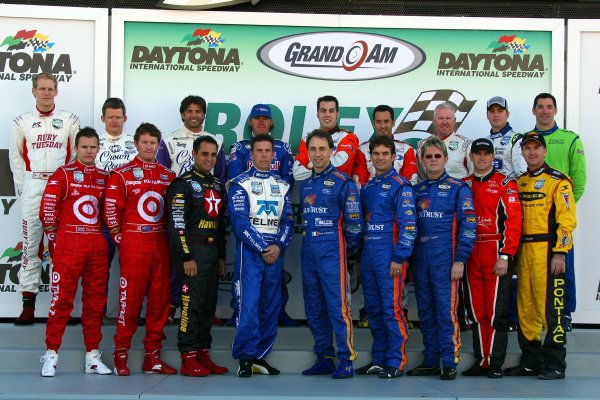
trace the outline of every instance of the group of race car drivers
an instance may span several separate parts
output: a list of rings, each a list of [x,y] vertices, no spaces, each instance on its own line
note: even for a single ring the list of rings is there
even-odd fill
[[[127,109],[119,98],[108,98],[101,111],[106,133],[99,134],[92,128],[80,129],[78,116],[55,108],[57,81],[52,74],[41,73],[32,80],[37,109],[14,119],[9,157],[16,187],[22,197],[23,261],[19,276],[24,305],[16,325],[33,324],[45,231],[52,260],[52,296],[46,329],[46,346],[41,375],[54,377],[62,338],[71,313],[78,282],[82,280],[82,316],[86,373],[129,375],[128,354],[145,296],[147,301],[143,372],[173,374],[178,372],[160,358],[165,323],[181,307],[177,349],[181,352],[181,375],[198,376],[227,373],[227,368],[215,364],[209,354],[219,275],[225,273],[225,210],[236,240],[232,306],[236,331],[232,346],[240,377],[281,372],[266,361],[276,339],[278,322],[285,314],[286,290],[282,280],[284,253],[293,236],[294,218],[290,199],[293,182],[299,183],[303,228],[301,253],[304,305],[308,325],[315,339],[316,363],[302,375],[330,375],[336,379],[351,378],[355,373],[390,378],[402,376],[407,362],[405,351],[409,331],[403,301],[409,261],[425,349],[422,363],[406,373],[411,376],[438,375],[444,380],[455,379],[460,347],[459,300],[463,302],[473,334],[475,363],[461,374],[468,376],[534,376],[549,380],[565,378],[566,337],[575,303],[572,233],[576,225],[576,204],[585,189],[585,160],[582,142],[575,133],[558,128],[554,118],[558,110],[554,96],[541,92],[532,103],[536,127],[526,134],[515,133],[509,124],[508,100],[497,96],[487,100],[487,115],[491,128],[489,136],[471,141],[455,132],[455,106],[440,100],[433,111],[434,135],[419,142],[416,150],[407,143],[393,138],[394,109],[382,104],[373,110],[374,138],[360,145],[357,135],[338,126],[338,99],[326,95],[317,100],[319,127],[302,139],[294,158],[288,144],[269,136],[274,124],[269,105],[255,104],[248,119],[253,138],[233,144],[226,169],[222,137],[202,130],[207,102],[197,95],[184,98],[179,109],[184,127],[164,137],[155,125],[143,122],[131,137],[123,132]],[[348,285],[348,257],[360,254],[364,302],[373,339],[371,363],[356,369]],[[119,300],[113,370],[103,363],[99,349],[109,267],[118,246],[120,255]],[[511,292],[515,273],[521,361],[517,366],[502,370],[506,352]]]

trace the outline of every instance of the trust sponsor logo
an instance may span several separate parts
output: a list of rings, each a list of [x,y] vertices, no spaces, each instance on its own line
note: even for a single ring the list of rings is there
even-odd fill
[[[426,56],[422,49],[411,43],[395,37],[377,34],[361,32],[314,32],[287,36],[273,40],[261,46],[257,53],[258,60],[266,66],[279,72],[300,77],[314,79],[347,81],[380,79],[403,74],[417,69],[425,62]]]
[[[241,64],[238,48],[224,47],[225,39],[222,33],[205,27],[200,27],[190,32],[180,39],[174,39],[174,46],[157,45],[152,47],[144,45],[134,45],[130,57],[130,70],[194,71],[207,72],[238,72]]]
[[[0,80],[17,80],[24,81],[29,80],[36,74],[43,72],[51,73],[55,75],[58,81],[63,82],[69,82],[74,73],[71,62],[70,54],[54,52],[56,46],[56,42],[50,40],[50,34],[33,29],[20,29],[16,33],[6,35],[0,45]]]
[[[527,39],[513,35],[502,35],[497,39],[488,44],[483,52],[465,52],[459,53],[441,52],[439,57],[437,75],[442,76],[469,77],[512,78],[542,78],[547,72],[543,55],[533,53],[531,45],[526,43]],[[481,43],[482,48],[485,43]]]

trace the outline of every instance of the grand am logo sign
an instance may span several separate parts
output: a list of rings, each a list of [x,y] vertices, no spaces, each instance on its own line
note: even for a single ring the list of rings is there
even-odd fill
[[[314,33],[298,34],[276,39],[265,44],[258,50],[257,57],[267,67],[286,74],[313,79],[349,81],[379,79],[386,78],[407,73],[420,67],[425,61],[426,57],[424,51],[411,43],[392,37],[377,34],[354,32],[316,32]]]
[[[515,35],[503,35],[497,40],[489,44],[487,48],[492,52],[480,53],[456,53],[442,52],[439,57],[437,76],[483,77],[524,78],[541,78],[547,73],[542,54],[529,54],[531,46],[526,43],[527,38],[520,38]]]
[[[185,43],[185,46],[176,46],[172,47],[162,46],[149,47],[140,45],[135,45],[131,54],[130,69],[135,70],[190,71],[225,72],[238,72],[241,65],[238,48],[223,48],[225,40],[220,32],[214,31],[210,28],[199,28],[184,36],[179,43]]]
[[[19,80],[24,81],[29,80],[35,75],[42,72],[51,73],[55,75],[58,81],[63,82],[68,82],[71,80],[73,73],[70,56],[69,54],[53,54],[51,51],[56,43],[50,41],[49,35],[41,32],[35,29],[29,30],[23,29],[18,31],[13,35],[6,36],[0,45],[0,52],[0,80]]]

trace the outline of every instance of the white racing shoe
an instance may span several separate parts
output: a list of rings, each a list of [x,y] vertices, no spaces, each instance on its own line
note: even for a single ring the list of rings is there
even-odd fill
[[[86,353],[85,364],[85,373],[92,374],[108,375],[112,373],[112,370],[103,363],[101,359],[101,355],[102,353],[96,349]]]
[[[41,377],[54,377],[56,373],[56,368],[58,360],[58,355],[56,351],[52,350],[47,350],[45,354],[39,359],[43,363],[41,371]]]

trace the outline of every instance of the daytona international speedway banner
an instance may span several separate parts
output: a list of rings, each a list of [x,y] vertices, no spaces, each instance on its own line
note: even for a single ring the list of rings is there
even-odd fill
[[[77,114],[84,126],[98,126],[101,105],[107,94],[108,9],[96,9],[2,5],[0,12],[0,124],[1,128],[0,143],[0,226],[2,230],[0,237],[0,317],[16,317],[22,308],[17,275],[22,259],[21,198],[15,191],[9,164],[8,151],[11,141],[11,125],[14,118],[35,109],[35,100],[32,94],[31,77],[38,73],[47,72],[54,74],[58,81],[57,107]],[[49,277],[51,261],[46,247],[44,254],[42,281],[36,307],[36,317],[46,317],[50,302],[50,281]],[[74,315],[79,315],[81,303],[76,300]]]
[[[329,93],[340,100],[340,125],[355,132],[363,142],[372,137],[371,114],[378,104],[388,104],[396,110],[395,137],[414,143],[432,132],[433,108],[442,101],[452,101],[457,107],[457,131],[473,139],[489,133],[485,100],[497,95],[507,97],[511,114],[510,121],[515,130],[524,131],[533,127],[532,102],[535,94],[548,91],[563,99],[564,47],[564,20],[504,20],[496,19],[340,16],[197,12],[165,12],[114,10],[112,25],[111,95],[122,96],[127,104],[129,131],[144,121],[154,122],[165,134],[182,126],[178,110],[180,101],[188,94],[202,95],[208,102],[205,130],[223,136],[226,150],[236,141],[249,136],[247,120],[251,106],[256,103],[270,103],[273,110],[274,137],[288,141],[294,150],[304,134],[318,127],[316,99]],[[300,235],[296,235],[287,254],[285,270],[291,299],[287,309],[293,317],[303,318],[299,253]],[[228,274],[222,278],[218,315],[230,316],[229,297],[234,257],[233,238],[229,237]],[[353,314],[362,306],[359,286],[353,279]],[[408,297],[412,316],[416,315],[414,299]],[[302,224],[297,204],[297,229]]]

